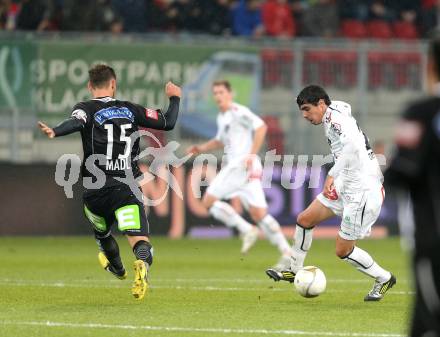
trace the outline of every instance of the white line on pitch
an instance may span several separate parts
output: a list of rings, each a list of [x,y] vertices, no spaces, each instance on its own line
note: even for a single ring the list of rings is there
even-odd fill
[[[254,283],[268,283],[267,279],[246,279],[224,278],[212,278],[208,279],[202,278],[196,279],[179,278],[175,279],[172,279],[172,282],[183,283],[187,282],[190,283],[205,283],[203,282],[210,283],[220,282],[231,283],[247,283],[245,284]],[[327,278],[327,283],[371,283],[371,279],[367,278],[361,279],[347,279],[331,278]],[[156,278],[155,280],[159,282],[170,282],[170,278]],[[407,284],[409,281],[402,279],[398,279],[399,284]],[[115,279],[114,282],[118,282]]]
[[[165,283],[215,283],[219,282],[228,283],[243,283],[250,284],[248,283],[264,284],[268,284],[268,279],[246,279],[224,278],[199,278],[195,279],[191,278],[178,278],[174,279],[170,278],[154,278],[154,282]],[[371,279],[366,278],[362,279],[338,279],[328,278],[327,281],[329,283],[371,283]],[[103,282],[118,283],[121,281],[114,279],[98,279],[69,279],[75,283],[97,283],[102,284]],[[6,278],[0,278],[0,282],[11,282],[16,281],[16,279]],[[408,281],[399,279],[399,284],[404,284],[408,283]],[[41,282],[38,280],[20,280],[18,281],[35,282]],[[56,282],[63,283],[63,280],[52,280],[52,282]]]
[[[90,323],[79,323],[57,322],[26,321],[22,322],[18,321],[0,321],[0,324],[5,325],[18,325],[54,327],[83,328],[106,329],[137,330],[162,331],[173,332],[193,332],[208,333],[231,334],[245,334],[268,335],[292,335],[315,336],[329,336],[352,337],[404,337],[404,334],[390,333],[373,333],[351,332],[335,332],[291,330],[277,330],[255,329],[212,328],[200,328],[178,327],[157,326],[141,325],[124,325],[112,324]]]
[[[0,281],[0,285],[15,286],[31,286],[44,287],[67,288],[126,288],[125,284],[119,283],[121,284],[109,283],[103,282],[99,284],[71,283],[59,282],[40,282],[18,281]],[[163,289],[182,290],[205,291],[246,291],[246,292],[253,291],[264,291],[277,292],[286,291],[286,288],[272,288],[272,286],[258,288],[240,287],[226,287],[204,286],[176,286],[160,285],[158,286],[152,285],[150,289]],[[397,295],[412,295],[415,293],[411,291],[390,291],[387,293]],[[326,293],[347,293],[347,290],[327,289]],[[360,290],[358,291],[348,291],[353,293],[364,292]]]

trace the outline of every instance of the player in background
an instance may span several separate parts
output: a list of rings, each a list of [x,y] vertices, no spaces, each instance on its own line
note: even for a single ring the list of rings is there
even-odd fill
[[[120,256],[118,244],[111,233],[112,224],[117,223],[120,231],[126,236],[136,258],[134,263],[135,279],[132,289],[133,296],[137,299],[142,299],[148,287],[148,272],[153,260],[153,250],[149,238],[149,226],[143,202],[136,197],[128,185],[117,180],[117,178],[126,178],[126,170],[130,170],[135,178],[141,176],[136,157],[139,153],[139,137],[132,142],[131,135],[141,127],[162,130],[170,130],[174,128],[178,115],[181,89],[170,82],[166,84],[165,91],[170,100],[168,110],[164,113],[159,110],[147,109],[137,104],[115,99],[116,87],[116,76],[114,70],[106,65],[97,65],[89,70],[88,88],[93,98],[88,101],[77,103],[72,110],[71,116],[53,129],[41,122],[38,123],[41,130],[51,139],[77,132],[81,133],[84,155],[82,166],[82,178],[95,178],[97,169],[105,174],[105,185],[100,189],[86,188],[83,195],[85,216],[91,222],[100,251],[98,255],[99,261],[106,270],[118,278],[125,279],[127,275]],[[95,169],[89,170],[84,163],[91,155],[100,155],[106,163],[94,161]]]
[[[295,275],[303,266],[305,258],[312,242],[313,228],[320,223],[336,215],[342,217],[341,227],[336,240],[336,255],[363,273],[375,279],[373,287],[365,297],[364,301],[380,301],[388,290],[397,282],[395,276],[377,264],[369,253],[356,246],[357,240],[362,239],[370,234],[372,226],[378,218],[384,198],[383,177],[377,160],[370,147],[368,139],[359,127],[356,121],[351,114],[351,107],[348,103],[340,101],[331,101],[325,90],[314,84],[303,89],[297,98],[297,103],[304,118],[314,125],[323,124],[325,134],[335,161],[334,165],[328,173],[324,186],[323,192],[298,216],[294,241],[291,269],[280,272],[269,268],[266,272],[275,281],[284,280],[293,282]]]
[[[203,144],[191,146],[188,150],[189,153],[196,154],[208,152],[217,149],[224,148],[227,163],[220,171],[208,188],[202,200],[204,205],[212,216],[232,228],[236,228],[241,235],[243,241],[241,252],[246,254],[256,241],[258,237],[258,229],[244,219],[226,202],[221,199],[228,199],[234,196],[239,196],[244,206],[248,210],[251,217],[258,225],[272,244],[276,245],[281,253],[281,257],[275,268],[281,270],[290,264],[291,249],[281,230],[279,223],[268,213],[266,200],[261,182],[262,170],[261,161],[257,155],[264,141],[267,129],[265,123],[245,106],[233,102],[233,95],[231,86],[228,81],[218,81],[213,83],[212,89],[214,99],[220,111],[217,118],[218,133],[214,138]]]
[[[389,166],[385,174],[386,183],[400,190],[410,198],[411,202],[404,205],[407,216],[407,225],[401,228],[401,234],[407,236],[412,248],[411,254],[416,293],[412,317],[412,321],[408,336],[417,337],[440,336],[440,198],[440,40],[437,36],[430,42],[428,54],[426,77],[429,95],[408,106],[396,127],[395,140],[396,150]]]

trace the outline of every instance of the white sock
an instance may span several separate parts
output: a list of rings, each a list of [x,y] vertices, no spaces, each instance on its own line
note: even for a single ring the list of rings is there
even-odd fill
[[[286,238],[282,232],[279,224],[274,217],[268,214],[257,224],[262,230],[265,234],[268,239],[272,244],[276,246],[281,253],[286,256],[291,256],[291,250]]]
[[[209,210],[210,214],[216,219],[224,223],[229,227],[233,227],[237,228],[240,233],[245,233],[252,229],[253,226],[239,215],[228,203],[221,201],[216,201]]]
[[[357,269],[362,272],[374,278],[380,282],[385,282],[390,279],[391,275],[390,273],[378,265],[369,254],[369,253],[357,247],[354,247],[353,251],[347,256],[342,259],[346,261],[352,265]]]
[[[305,228],[297,224],[294,237],[294,241],[291,265],[291,268],[294,273],[296,273],[303,268],[305,258],[311,246],[313,237],[313,228]]]

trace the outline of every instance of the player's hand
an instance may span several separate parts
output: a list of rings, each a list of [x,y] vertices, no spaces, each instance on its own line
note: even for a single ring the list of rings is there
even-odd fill
[[[331,200],[337,200],[338,198],[338,196],[334,187],[334,179],[333,177],[328,175],[325,182],[323,191],[323,195],[327,198]]]
[[[177,96],[177,97],[181,97],[181,88],[170,81],[166,84],[165,88],[165,92],[168,97]]]
[[[255,154],[249,154],[245,157],[244,162],[248,176],[249,181],[250,180],[254,179],[261,180],[262,178],[263,173],[260,165],[256,165],[256,159],[259,157]]]
[[[38,125],[42,132],[49,138],[53,138],[55,137],[55,133],[52,128],[51,128],[42,122],[40,121],[38,121]]]
[[[199,146],[195,145],[191,146],[186,150],[187,153],[192,155],[196,155],[202,152]]]
[[[252,172],[253,168],[253,163],[255,155],[250,154],[246,156],[244,162],[246,169],[248,172]]]

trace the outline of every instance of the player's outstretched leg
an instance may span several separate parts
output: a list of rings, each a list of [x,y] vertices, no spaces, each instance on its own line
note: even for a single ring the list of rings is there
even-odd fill
[[[304,261],[312,243],[313,233],[313,227],[307,228],[301,225],[297,224],[296,227],[294,239],[294,243],[292,249],[292,255],[290,261],[290,265],[286,268],[282,270],[278,270],[274,268],[266,270],[266,274],[275,281],[279,281],[281,280],[290,282],[294,282],[294,279],[297,272],[303,267]]]
[[[104,235],[97,232],[95,232],[95,238],[101,251],[98,254],[98,259],[102,267],[116,277],[120,279],[124,279],[128,276],[123,265],[120,257],[118,244],[110,232]]]
[[[335,215],[332,210],[325,206],[316,198],[306,209],[298,215],[296,228],[294,238],[294,243],[292,248],[292,252],[290,268],[280,271],[273,269],[266,270],[266,274],[275,281],[279,281],[282,280],[290,282],[294,282],[295,274],[303,267],[304,261],[311,246],[312,242],[314,226],[325,220],[334,216]]]
[[[296,274],[299,270],[303,268],[305,259],[310,248],[312,243],[313,237],[313,232],[314,226],[310,227],[306,227],[298,223],[297,222],[295,232],[293,250],[293,254],[291,258],[291,268],[292,272]]]
[[[135,275],[134,282],[132,288],[132,293],[135,298],[139,300],[143,299],[147,291],[149,286],[148,281],[148,275],[149,269],[153,262],[153,250],[152,245],[148,241],[146,237],[140,237],[137,241],[135,237],[129,237],[130,243],[135,242],[133,245],[133,252],[137,260],[134,263],[134,269]]]
[[[240,234],[242,240],[242,244],[241,253],[246,254],[249,250],[254,245],[258,238],[258,229],[244,219],[234,210],[232,206],[225,202],[218,200],[216,200],[209,209],[209,213],[216,219],[222,222],[227,226],[233,228],[237,228]]]
[[[280,259],[274,267],[274,269],[279,270],[285,270],[290,268],[290,263],[292,252],[291,248],[283,233],[279,224],[275,218],[271,215],[267,213],[267,209],[257,208],[251,207],[249,210],[252,217],[254,221],[256,221],[258,225],[262,230],[271,244],[277,247],[281,255]]]
[[[374,285],[368,294],[365,296],[364,301],[378,301],[382,299],[386,292],[396,284],[396,278],[393,274],[379,266],[372,258],[369,253],[355,246],[354,247],[355,241],[346,240],[339,237],[337,239],[337,247],[336,252],[339,257],[347,262],[363,273],[375,279]],[[347,255],[347,249],[352,244],[352,248]]]

